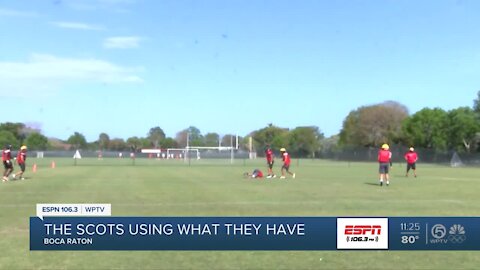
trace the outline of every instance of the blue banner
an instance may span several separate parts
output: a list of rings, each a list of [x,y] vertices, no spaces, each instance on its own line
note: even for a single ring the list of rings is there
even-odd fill
[[[395,217],[389,219],[389,223],[390,233],[389,238],[391,249],[398,250],[480,250],[480,217]]]
[[[328,217],[45,217],[43,220],[37,217],[30,217],[30,250],[37,250],[366,250],[480,250],[480,217]]]

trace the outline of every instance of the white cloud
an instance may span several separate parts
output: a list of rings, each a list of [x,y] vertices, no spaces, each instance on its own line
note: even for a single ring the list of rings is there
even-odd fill
[[[0,8],[0,17],[35,17],[39,15],[38,13],[30,11],[21,11],[17,10]]]
[[[104,30],[106,29],[102,26],[89,24],[76,22],[51,22],[51,24],[57,27],[69,29],[84,30],[88,30],[99,31]]]
[[[57,89],[66,84],[77,83],[90,83],[94,82],[109,83],[139,83],[144,81],[137,75],[143,70],[141,67],[133,68],[121,66],[103,60],[92,58],[87,59],[69,58],[63,58],[46,54],[32,54],[29,60],[25,62],[0,62],[0,97],[8,96],[29,97],[47,94]]]
[[[143,40],[139,37],[135,36],[125,36],[123,37],[110,37],[105,39],[103,43],[104,48],[113,49],[124,49],[135,48],[139,47],[140,41]]]

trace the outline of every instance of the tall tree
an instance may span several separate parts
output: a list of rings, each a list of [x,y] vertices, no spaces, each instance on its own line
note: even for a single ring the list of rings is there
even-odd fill
[[[289,136],[289,143],[290,151],[297,154],[298,156],[305,157],[309,156],[310,157],[315,157],[315,152],[319,151],[320,146],[320,142],[324,137],[320,131],[318,127],[314,126],[306,127],[298,127],[290,131]]]
[[[477,137],[477,133],[480,132],[480,123],[475,113],[471,108],[467,107],[459,107],[461,108],[454,109],[448,112],[449,121],[448,130],[449,138],[448,140],[450,148],[458,150],[464,150],[470,152],[472,148],[476,149]]]
[[[104,150],[109,148],[110,138],[108,134],[104,133],[100,133],[99,136],[98,141],[98,145],[101,150]]]
[[[340,133],[340,143],[345,145],[377,146],[385,142],[398,142],[402,137],[402,123],[408,116],[408,111],[405,106],[397,102],[389,101],[380,104],[369,106],[364,106],[350,112],[344,121],[342,129]]]
[[[158,148],[160,145],[160,140],[161,142],[164,138],[165,140],[165,134],[163,130],[160,127],[156,126],[158,127],[154,127],[149,130],[147,137],[150,141],[152,145],[156,148]]]
[[[188,142],[190,147],[199,146],[204,146],[205,144],[204,138],[201,133],[199,129],[193,126],[191,126],[177,133],[176,138],[177,144],[181,147],[186,147],[187,145],[187,139],[188,137]]]
[[[36,132],[32,133],[30,133],[27,137],[24,142],[25,145],[27,145],[28,149],[33,150],[47,150],[48,146],[49,146],[48,139],[48,138],[41,134]]]
[[[2,148],[7,145],[12,145],[12,146],[14,149],[19,147],[19,140],[15,137],[13,133],[7,130],[0,130],[0,147]]]
[[[142,138],[140,138],[136,136],[132,136],[134,137],[129,137],[126,142],[127,144],[130,148],[130,150],[135,152],[142,148],[143,143],[141,139]]]
[[[432,109],[428,108],[424,108],[405,120],[403,126],[403,131],[406,138],[406,142],[417,147],[421,147],[439,150],[445,150],[447,149],[449,137],[448,132],[448,127],[449,123],[448,114],[443,109],[437,108]]]
[[[322,139],[320,143],[321,152],[327,155],[334,153],[337,150],[338,146],[339,136],[338,134],[327,138]]]
[[[73,145],[71,146],[78,150],[79,149],[86,149],[87,145],[86,139],[85,139],[84,135],[78,132],[74,132],[74,134],[69,137],[67,141],[68,144]]]
[[[214,147],[218,146],[220,141],[220,137],[218,133],[207,133],[204,138],[205,140],[205,146]]]
[[[255,148],[259,151],[261,151],[264,149],[265,145],[269,144],[274,149],[278,149],[284,147],[288,147],[289,140],[288,139],[288,134],[289,130],[286,128],[281,128],[276,126],[272,124],[268,124],[268,126],[259,130],[253,132],[252,136],[254,141]]]
[[[163,149],[173,148],[177,148],[179,147],[177,141],[170,137],[166,137],[168,138],[163,139],[160,143]]]
[[[111,139],[109,143],[109,149],[111,150],[118,151],[122,151],[126,150],[128,146],[127,145],[123,139],[119,138],[113,138],[115,139]]]
[[[3,130],[11,132],[18,141],[22,141],[24,140],[26,136],[22,131],[24,130],[25,126],[23,123],[16,123],[10,122],[0,123],[0,130]]]
[[[477,97],[474,101],[473,109],[476,113],[480,115],[480,91],[478,91],[477,96]]]

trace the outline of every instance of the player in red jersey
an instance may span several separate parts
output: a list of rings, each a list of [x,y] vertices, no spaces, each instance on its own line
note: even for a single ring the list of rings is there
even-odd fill
[[[412,169],[414,174],[414,177],[417,177],[416,172],[416,161],[418,160],[418,156],[413,147],[410,147],[408,152],[404,155],[404,157],[407,163],[406,176],[407,178],[410,170],[411,169]]]
[[[11,159],[11,145],[6,145],[2,152],[2,159],[4,166],[5,169],[2,180],[5,182],[9,180],[8,178],[10,174],[13,170],[13,165]]]
[[[23,174],[25,171],[26,164],[25,166],[25,164],[27,156],[27,148],[24,144],[23,147],[22,145],[19,152],[18,150],[16,161],[20,168],[20,172],[16,173],[13,174],[13,178],[16,179],[17,177],[22,180],[24,180]]]
[[[247,172],[245,173],[244,174],[245,177],[258,178],[263,178],[263,172],[258,169],[254,169],[252,173],[251,174]]]
[[[274,178],[277,176],[273,173],[274,155],[273,151],[270,147],[270,145],[267,145],[267,147],[265,151],[265,155],[267,162],[268,169],[268,173],[266,178]]]
[[[391,165],[391,160],[392,154],[389,150],[389,145],[387,144],[383,144],[380,151],[378,153],[379,170],[380,180],[380,186],[382,186],[385,179],[387,187],[389,184],[389,168]]]
[[[295,178],[295,173],[290,172],[289,169],[291,160],[289,155],[285,148],[281,148],[280,151],[282,155],[283,164],[281,170],[282,174],[281,179],[285,179],[285,172],[286,172],[292,176],[292,178]]]

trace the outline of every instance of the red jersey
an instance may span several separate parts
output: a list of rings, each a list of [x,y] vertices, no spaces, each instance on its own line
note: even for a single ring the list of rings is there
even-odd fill
[[[417,153],[415,152],[410,151],[408,152],[404,155],[404,157],[407,162],[407,163],[412,164],[416,162],[418,158]]]
[[[286,166],[290,165],[290,160],[291,162],[289,154],[286,152],[284,152],[283,155],[282,159],[284,163],[284,165],[288,165]]]
[[[26,160],[27,156],[26,157],[26,152],[24,151],[19,151],[17,155],[17,163],[20,164],[24,164]]]
[[[267,161],[268,163],[269,161],[269,163],[273,161],[273,152],[270,148],[266,150],[265,153]]]
[[[10,149],[4,149],[2,152],[2,161],[12,160],[11,159],[11,153]]]
[[[389,163],[392,155],[390,151],[381,149],[378,153],[378,162],[383,163]]]

